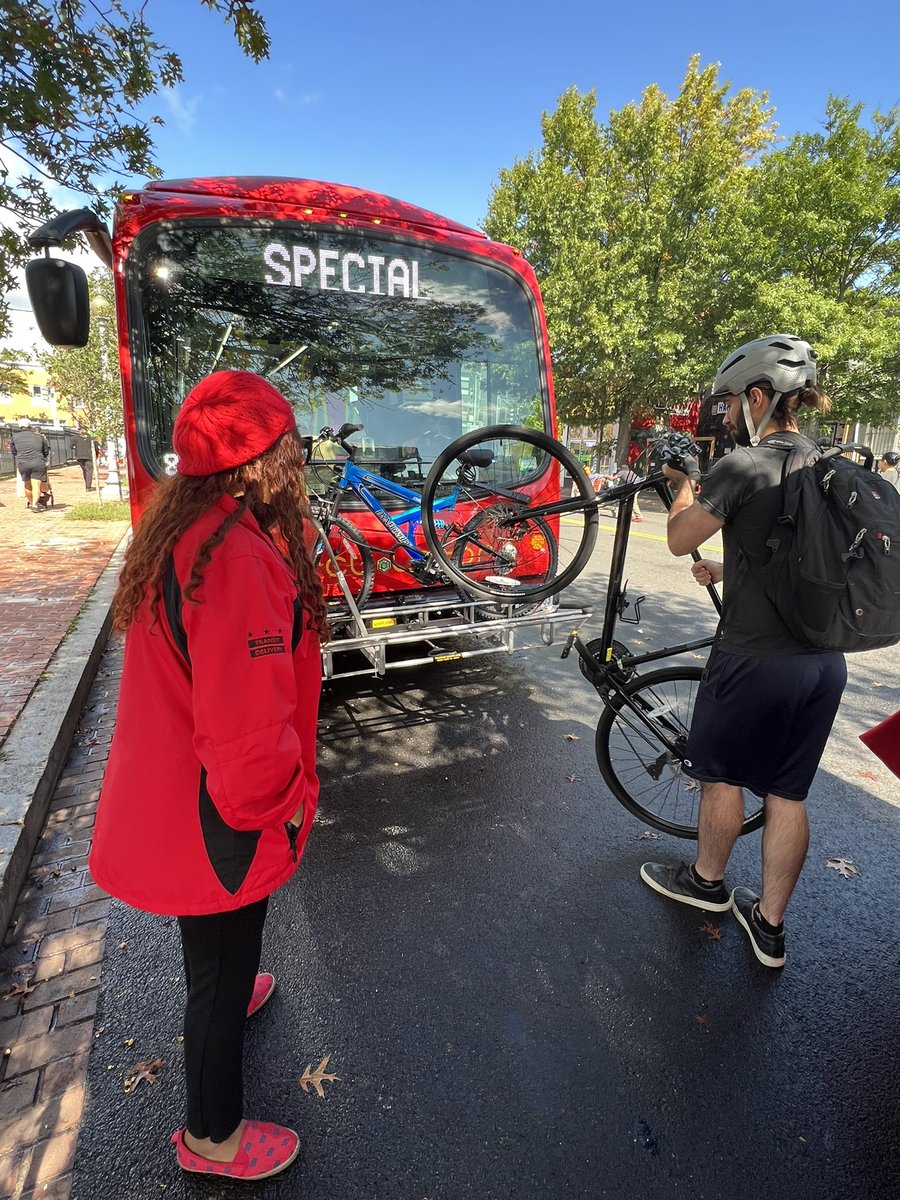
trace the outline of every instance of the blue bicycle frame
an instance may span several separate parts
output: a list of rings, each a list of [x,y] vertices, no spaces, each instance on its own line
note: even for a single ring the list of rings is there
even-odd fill
[[[414,537],[416,528],[421,524],[421,494],[358,466],[350,459],[346,459],[338,484],[342,495],[350,491],[361,498],[369,510],[404,549],[414,561],[423,561],[429,556],[415,545]],[[374,486],[411,505],[408,509],[394,515],[389,514],[370,489]],[[459,497],[459,488],[454,488],[447,496],[435,501],[433,506],[434,510],[451,509],[455,506]],[[340,509],[340,495],[330,514],[333,518]],[[407,533],[400,527],[407,526]]]

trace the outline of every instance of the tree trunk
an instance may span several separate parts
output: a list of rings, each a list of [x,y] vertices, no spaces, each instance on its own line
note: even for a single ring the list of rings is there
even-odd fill
[[[632,397],[624,397],[620,402],[617,415],[619,425],[615,451],[616,462],[620,467],[626,464],[628,460],[628,452],[631,439],[631,422],[636,400]]]

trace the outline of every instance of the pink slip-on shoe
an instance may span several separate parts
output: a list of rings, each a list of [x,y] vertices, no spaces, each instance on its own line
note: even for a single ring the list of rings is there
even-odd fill
[[[275,977],[270,973],[262,972],[256,975],[253,993],[247,1012],[248,1018],[260,1010],[271,997],[276,985]]]
[[[170,1139],[175,1146],[178,1165],[186,1172],[221,1176],[248,1181],[261,1180],[277,1174],[286,1169],[298,1156],[300,1141],[295,1131],[270,1122],[247,1120],[242,1131],[241,1145],[231,1162],[219,1162],[203,1157],[189,1149],[184,1140],[184,1128],[177,1130]]]

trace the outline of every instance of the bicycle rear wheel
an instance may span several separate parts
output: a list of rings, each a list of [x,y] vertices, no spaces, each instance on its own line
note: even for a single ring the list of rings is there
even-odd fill
[[[355,604],[360,609],[365,605],[371,593],[374,580],[374,564],[371,550],[362,535],[352,523],[339,517],[334,517],[329,524],[326,535]],[[319,537],[314,547],[313,560],[323,586],[323,595],[330,608],[347,607],[346,598],[340,584],[335,567]]]
[[[517,605],[536,602],[561,591],[581,573],[590,558],[597,537],[598,521],[595,496],[584,468],[564,446],[542,431],[504,424],[475,430],[455,440],[437,457],[423,487],[422,504],[423,530],[428,547],[446,575],[466,592]],[[454,492],[458,496],[453,508],[440,506]]]
[[[697,838],[701,786],[683,774],[682,765],[696,694],[702,675],[701,667],[671,667],[634,678],[623,690],[642,716],[633,711],[615,692],[605,706],[596,730],[595,749],[600,773],[617,800],[631,813],[656,829],[682,838]],[[761,800],[745,791],[745,817],[741,834],[760,828],[764,818]]]

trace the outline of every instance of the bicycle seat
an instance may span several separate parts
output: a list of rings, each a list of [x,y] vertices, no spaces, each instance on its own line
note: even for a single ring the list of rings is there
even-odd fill
[[[493,461],[495,456],[492,450],[485,448],[475,448],[462,452],[457,456],[458,460],[466,465],[477,467],[485,467],[490,466]]]

